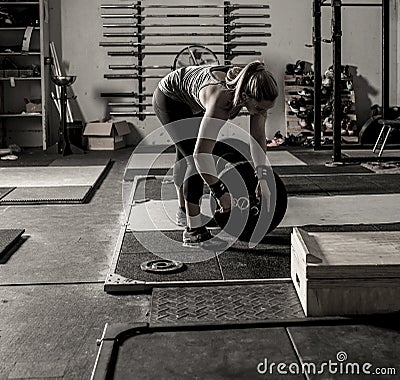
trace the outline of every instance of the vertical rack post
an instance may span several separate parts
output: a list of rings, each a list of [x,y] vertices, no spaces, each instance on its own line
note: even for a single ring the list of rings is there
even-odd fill
[[[341,7],[342,5],[341,0],[332,0],[331,4],[332,6],[332,30],[333,52],[334,85],[333,92],[334,101],[333,102],[333,162],[341,162],[341,122],[342,118],[341,111],[341,63],[341,40],[342,36],[341,23]]]
[[[382,0],[382,85],[382,117],[384,120],[388,117],[388,113],[390,100],[390,49],[389,43],[390,31],[389,25],[390,21],[390,5],[389,0]]]
[[[230,46],[226,44],[231,41],[229,34],[231,32],[232,28],[230,25],[231,18],[230,15],[231,9],[230,2],[228,1],[224,1],[224,32],[224,40],[225,44],[223,49],[224,53],[224,65],[228,65],[231,64],[230,55],[231,55]]]
[[[143,121],[145,117],[143,114],[144,108],[142,105],[144,99],[143,94],[144,89],[143,82],[143,50],[142,43],[143,39],[142,34],[143,29],[142,22],[143,21],[142,14],[142,3],[140,0],[136,2],[137,8],[137,39],[138,43],[137,47],[138,51],[137,57],[138,73],[138,97],[139,105],[138,110],[139,116],[139,120]]]
[[[321,117],[321,88],[322,84],[321,65],[321,0],[314,0],[313,5],[313,34],[314,56],[314,63],[313,61],[314,69],[314,150],[317,150],[321,148],[321,126],[322,122]]]

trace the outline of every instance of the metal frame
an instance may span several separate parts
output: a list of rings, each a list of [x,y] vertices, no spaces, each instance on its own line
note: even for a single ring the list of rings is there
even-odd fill
[[[315,72],[314,79],[314,133],[315,149],[321,149],[321,143],[320,137],[321,131],[321,105],[320,103],[321,77],[321,8],[325,6],[331,7],[332,11],[332,40],[323,42],[332,42],[334,78],[334,101],[333,105],[334,109],[333,119],[334,129],[334,135],[332,161],[333,164],[342,162],[341,141],[341,135],[340,133],[342,117],[341,112],[341,101],[340,74],[342,62],[341,59],[341,48],[342,30],[341,17],[342,7],[382,7],[382,116],[384,120],[389,108],[389,97],[390,93],[389,84],[389,71],[390,67],[389,54],[389,37],[390,33],[389,26],[390,7],[389,0],[381,0],[381,3],[361,3],[343,2],[340,0],[332,0],[328,3],[325,3],[326,0],[314,0],[313,4],[314,32],[313,44],[314,48],[314,68]]]
[[[237,284],[254,284],[280,283],[282,282],[287,283],[292,281],[291,278],[275,278],[259,279],[215,280],[172,281],[159,282],[145,281],[141,281],[124,277],[124,276],[116,274],[116,270],[123,241],[124,235],[128,230],[129,220],[134,204],[134,195],[137,187],[140,181],[151,178],[162,179],[166,176],[140,175],[136,175],[133,181],[128,203],[130,207],[124,223],[121,227],[108,272],[105,280],[104,289],[107,293],[123,292],[136,293],[150,290],[154,287],[176,287],[199,286],[225,286]],[[218,254],[216,258],[218,262]]]

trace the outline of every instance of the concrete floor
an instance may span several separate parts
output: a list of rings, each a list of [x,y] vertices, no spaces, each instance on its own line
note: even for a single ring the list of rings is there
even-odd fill
[[[75,164],[101,158],[111,158],[114,164],[89,204],[77,205],[21,206],[0,206],[0,228],[26,228],[25,241],[6,263],[0,266],[0,379],[89,379],[97,353],[96,339],[100,337],[105,323],[129,323],[147,321],[150,307],[150,295],[108,295],[103,290],[104,282],[123,217],[122,184],[124,172],[132,150],[128,148],[114,152],[91,152],[84,156],[73,156],[63,160]],[[1,166],[20,166],[47,165],[61,157],[48,155],[41,152],[27,152],[15,163],[6,162]],[[329,152],[315,152],[310,162],[323,163],[331,156]]]
[[[81,205],[15,206],[0,207],[0,228],[22,228],[26,230],[24,243],[0,269],[0,379],[89,379],[97,353],[96,339],[100,337],[106,322],[145,321],[149,308],[150,295],[115,296],[106,294],[103,289],[104,280],[118,235],[123,210],[122,203],[122,178],[131,149],[112,152],[90,153],[80,158],[76,156],[69,158],[85,163],[100,156],[112,158],[113,166],[90,202]],[[60,157],[34,152],[22,156],[18,162],[4,165],[23,165],[28,162],[45,165]]]

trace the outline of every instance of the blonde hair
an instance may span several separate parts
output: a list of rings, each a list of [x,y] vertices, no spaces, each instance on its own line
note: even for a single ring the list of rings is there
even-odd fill
[[[260,61],[255,61],[248,64],[243,68],[239,67],[233,67],[228,70],[226,77],[226,86],[234,91],[233,106],[233,118],[240,111],[241,105],[240,106],[242,93],[246,93],[249,97],[253,98],[257,101],[267,100],[270,101],[274,101],[278,95],[278,87],[276,81],[271,73],[266,69],[264,64]]]

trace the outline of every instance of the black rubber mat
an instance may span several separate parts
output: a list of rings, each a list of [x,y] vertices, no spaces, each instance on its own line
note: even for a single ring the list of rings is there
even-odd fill
[[[208,260],[185,264],[181,271],[174,273],[163,273],[159,274],[147,272],[141,269],[141,264],[148,261],[159,259],[167,253],[169,258],[176,260],[186,258],[190,261],[198,255],[200,260],[202,252],[194,248],[185,248],[181,244],[175,245],[171,240],[171,247],[166,246],[164,242],[157,243],[154,239],[154,231],[136,233],[128,232],[125,234],[115,273],[120,276],[138,281],[151,282],[193,281],[208,280],[221,280],[222,278],[218,264],[215,255],[208,252],[206,257],[213,257]],[[173,241],[181,242],[182,238],[182,231],[166,231],[162,233]],[[173,247],[181,246],[180,250],[172,251]],[[152,252],[149,252],[146,242],[152,247]]]
[[[301,195],[314,196],[345,195],[368,194],[377,194],[400,193],[400,174],[365,174],[350,175],[342,174],[340,175],[324,175],[282,176],[281,178],[285,186],[289,196]],[[143,179],[139,181],[135,193],[135,199],[142,199],[147,198],[157,200],[161,200],[177,199],[176,192],[173,184],[169,179],[153,178]],[[208,191],[204,186],[204,192]]]
[[[398,359],[400,355],[400,331],[397,318],[396,323],[392,320],[383,317],[369,325],[362,324],[331,326],[288,326],[288,332],[301,361],[301,362],[312,363],[318,368],[322,368],[322,363],[330,361],[338,363],[337,367],[339,378],[347,379],[366,378],[374,378],[397,379],[400,372],[400,367]],[[306,377],[310,379],[335,378],[326,371],[326,377],[312,373]],[[371,365],[364,366],[365,363],[371,363]],[[377,368],[382,372],[375,372]],[[387,375],[385,376],[379,375],[379,373]]]
[[[0,188],[0,200],[5,196],[10,193],[14,188],[15,190],[15,187],[10,187],[12,188],[6,187],[8,188]]]
[[[278,378],[262,375],[265,360],[287,366],[294,365],[301,367],[289,337],[283,327],[261,326],[249,323],[245,326],[240,324],[233,324],[228,327],[223,325],[155,327],[150,327],[144,324],[129,325],[107,326],[101,344],[93,373],[92,380],[109,379],[147,379],[207,379],[211,380],[236,379]],[[284,379],[304,379],[303,375],[285,375]],[[256,371],[260,368],[261,372]]]
[[[16,205],[39,204],[48,204],[71,203],[71,204],[78,203],[84,203],[89,196],[90,191],[94,188],[91,186],[59,186],[55,187],[22,187],[16,188],[10,193],[1,199],[0,200],[0,205]]]
[[[158,168],[146,169],[139,169],[133,168],[129,169],[129,167],[125,172],[124,177],[124,181],[131,182],[129,181],[134,181],[135,177],[141,175],[146,175],[163,176],[167,174],[171,170],[166,168],[162,168],[156,169]]]
[[[124,238],[115,272],[116,275],[139,281],[154,281],[158,282],[212,280],[228,280],[286,278],[290,277],[290,237],[291,229],[278,229],[255,248],[250,249],[246,243],[238,242],[233,245],[227,250],[218,256],[218,260],[214,257],[210,259],[210,253],[202,257],[196,248],[184,248],[175,244],[168,246],[163,242],[158,243],[154,239],[154,232],[126,232]],[[166,257],[183,262],[185,258],[189,261],[197,256],[205,261],[185,264],[186,269],[178,273],[157,275],[145,272],[140,269],[140,265],[145,261]],[[174,241],[181,242],[182,238],[182,231],[165,231],[164,234]],[[151,244],[151,252],[147,249]]]
[[[344,165],[333,167],[328,167],[324,165],[317,165],[307,165],[299,166],[301,165],[291,166],[274,166],[273,168],[276,173],[280,175],[288,175],[311,174],[328,174],[326,175],[335,174],[346,174],[344,173],[362,174],[373,173],[373,171],[360,165]]]
[[[135,190],[134,199],[138,200],[147,198],[155,200],[164,200],[177,199],[177,195],[175,187],[173,181],[170,179],[158,179],[149,177],[151,178],[146,179],[144,178],[138,181],[137,186]]]
[[[19,240],[21,236],[25,231],[24,229],[0,229],[0,263],[2,263],[1,259],[5,256],[7,255],[7,254]]]
[[[179,324],[185,322],[194,322],[198,323],[224,321],[264,320],[273,319],[297,319],[305,317],[295,289],[291,281],[254,285],[245,285],[217,286],[182,288],[153,288],[152,304],[150,318],[150,324]]]

